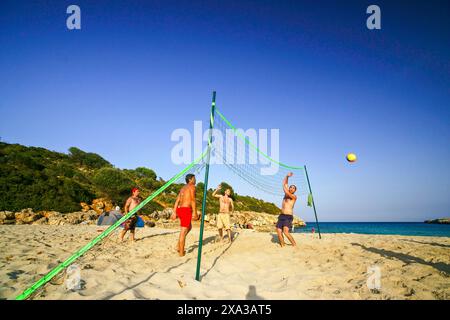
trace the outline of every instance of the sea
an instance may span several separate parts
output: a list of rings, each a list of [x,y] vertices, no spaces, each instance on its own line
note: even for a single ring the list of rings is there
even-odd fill
[[[429,224],[421,222],[319,222],[320,233],[368,234],[391,235],[418,236],[450,237],[450,225],[446,224]],[[318,232],[318,228],[316,222],[306,222],[307,226],[302,228],[294,228],[294,233],[307,233]]]

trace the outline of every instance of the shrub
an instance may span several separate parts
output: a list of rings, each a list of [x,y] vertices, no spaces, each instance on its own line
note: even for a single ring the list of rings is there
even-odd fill
[[[69,155],[72,161],[75,163],[92,168],[112,167],[112,165],[107,161],[97,154],[93,153],[87,153],[75,147],[72,147],[68,149],[70,153]]]
[[[119,169],[113,168],[102,168],[97,171],[93,178],[93,182],[102,195],[107,197],[113,201],[115,201],[119,203],[123,203],[130,194],[131,189],[135,186],[135,183],[123,172]]]

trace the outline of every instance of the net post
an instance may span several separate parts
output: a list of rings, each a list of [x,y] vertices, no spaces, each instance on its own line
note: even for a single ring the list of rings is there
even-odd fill
[[[198,254],[197,261],[196,274],[195,279],[200,282],[200,273],[201,259],[203,239],[204,222],[206,207],[206,200],[208,187],[209,167],[211,146],[212,134],[212,130],[214,125],[215,105],[216,91],[213,91],[212,100],[210,119],[209,136],[208,141],[205,172],[204,186],[204,190],[202,204],[202,208],[200,230],[199,237]]]
[[[312,196],[312,201],[313,208],[314,212],[319,235],[319,239],[321,239],[321,234],[318,219],[315,204],[314,200],[314,196]],[[309,190],[309,191],[311,194],[312,195],[312,192],[309,177],[307,171],[306,165],[304,165],[305,174],[307,179]]]

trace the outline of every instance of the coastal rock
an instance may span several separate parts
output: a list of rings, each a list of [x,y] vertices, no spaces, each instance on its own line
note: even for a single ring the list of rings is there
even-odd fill
[[[60,213],[55,211],[42,211],[41,214],[43,217],[49,218],[53,216],[57,216],[61,214]]]
[[[61,213],[55,212],[51,212],[51,214],[49,214],[47,218],[48,220],[48,225],[59,225],[63,224],[64,218],[63,218]]]
[[[100,198],[98,199],[94,199],[90,208],[97,212],[97,214],[100,214],[107,211],[111,211],[113,209],[113,205],[111,201],[104,198]]]
[[[149,227],[155,227],[156,226],[155,222],[154,222],[150,220],[149,221],[145,221],[145,225]]]
[[[10,219],[8,220],[2,220],[1,219],[0,224],[7,225],[11,225],[16,223],[16,220],[14,219]]]
[[[278,215],[248,211],[236,211],[231,214],[230,219],[231,224],[237,227],[244,228],[249,228],[249,226],[258,231],[265,232],[273,231],[278,219]],[[210,227],[215,227],[217,222],[217,214],[207,214],[205,219]],[[293,225],[295,227],[302,227],[307,225],[299,218],[294,216]]]
[[[98,215],[96,211],[92,210],[88,210],[87,212],[82,212],[80,218],[81,220],[86,221],[93,221],[98,219]]]
[[[41,216],[39,213],[35,213],[23,219],[23,222],[26,224],[30,224],[34,222],[35,221],[40,220],[38,219],[42,218],[42,214]]]
[[[30,224],[41,225],[43,224],[54,225],[96,224],[98,217],[98,210],[92,209],[63,214],[55,211],[42,211],[35,213],[29,208],[16,213],[4,211],[0,212],[0,224]],[[249,228],[249,226],[257,231],[266,232],[273,231],[278,218],[278,215],[248,211],[236,211],[231,214],[230,219],[231,225],[238,228]],[[170,219],[173,209],[171,208],[166,208],[163,210],[154,212],[149,215],[142,215],[146,226],[152,227],[156,226],[166,228],[175,228],[179,226],[179,221]],[[205,215],[205,228],[209,230],[215,230],[217,223],[217,214],[215,213]],[[293,226],[298,227],[305,226],[305,223],[300,219],[294,216]],[[97,205],[97,209],[101,208],[105,209],[110,207],[103,201],[98,201],[94,203]],[[199,221],[194,221],[193,224],[199,224]],[[196,212],[200,216],[202,212]]]
[[[32,225],[46,225],[48,222],[48,218],[44,217],[41,217],[41,218],[33,222]]]
[[[14,212],[6,211],[0,211],[0,220],[11,220],[15,219],[15,214]]]
[[[67,224],[78,224],[82,222],[82,216],[83,212],[72,212],[74,213],[69,213],[64,216],[64,223]]]
[[[64,214],[54,211],[46,211],[34,212],[28,208],[15,213],[13,212],[0,212],[0,224],[15,224],[19,225],[28,224],[41,225],[45,224],[52,225],[77,224],[95,224],[98,218],[98,215],[96,211],[92,210],[76,212]]]
[[[432,224],[450,224],[450,218],[439,218],[441,219],[428,220],[424,221],[425,223]]]
[[[164,210],[160,211],[155,211],[149,215],[151,219],[157,220],[162,219],[166,220],[170,219],[171,216],[173,212],[173,209],[171,208],[165,208]]]
[[[91,210],[91,208],[87,203],[83,202],[80,203],[80,204],[82,208],[83,213],[84,212],[88,212],[87,211]]]
[[[28,209],[24,209],[19,212],[15,213],[15,216],[16,224],[29,224],[41,218],[43,216],[39,213],[34,213],[31,208],[26,208]]]
[[[15,213],[15,217],[16,221],[19,221],[24,219],[25,218],[30,216],[33,212],[31,208],[27,208]]]

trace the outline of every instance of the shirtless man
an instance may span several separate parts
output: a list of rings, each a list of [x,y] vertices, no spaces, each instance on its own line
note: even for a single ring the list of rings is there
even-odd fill
[[[282,248],[285,244],[283,234],[288,238],[292,245],[292,246],[296,246],[296,243],[289,231],[292,227],[293,215],[293,208],[296,201],[298,197],[294,194],[298,188],[294,185],[288,186],[288,179],[294,174],[291,172],[283,179],[283,188],[285,195],[282,201],[282,211],[279,216],[278,221],[276,225],[278,238]]]
[[[193,217],[194,221],[199,219],[196,209],[195,188],[196,180],[195,175],[191,174],[187,174],[185,178],[186,184],[180,191],[174,205],[173,212],[171,219],[175,220],[177,216],[179,216],[181,229],[179,238],[177,246],[177,250],[180,256],[185,256],[185,240],[187,235],[192,228],[191,221]]]
[[[120,236],[120,241],[123,241],[123,239],[127,231],[129,230],[131,235],[130,238],[133,243],[135,240],[135,232],[136,224],[138,219],[137,214],[134,214],[134,215],[124,222],[124,229],[121,231]],[[139,189],[135,188],[132,189],[132,194],[127,200],[125,204],[124,211],[125,215],[136,207],[141,202],[141,198],[139,196]]]
[[[230,188],[226,189],[224,195],[216,194],[222,188],[220,184],[217,189],[213,192],[212,196],[219,198],[220,209],[217,218],[217,225],[219,232],[220,240],[223,241],[223,229],[227,230],[229,242],[230,244],[232,240],[230,222],[230,206],[231,208],[231,212],[235,211],[234,210],[234,204],[232,198],[230,197],[231,193]]]

